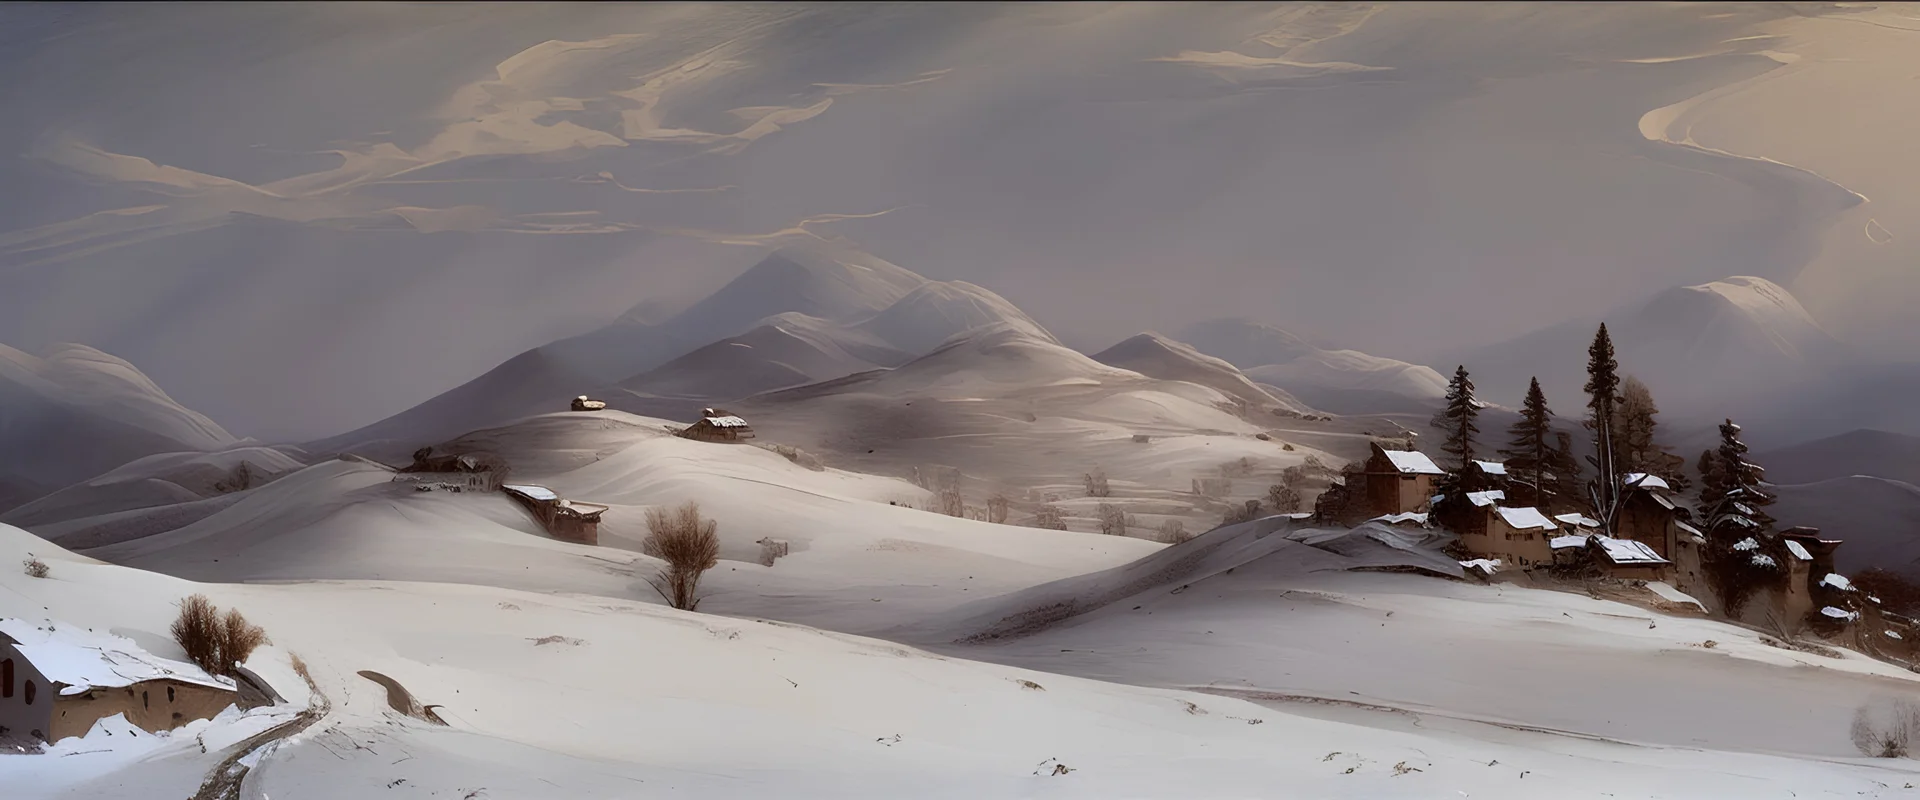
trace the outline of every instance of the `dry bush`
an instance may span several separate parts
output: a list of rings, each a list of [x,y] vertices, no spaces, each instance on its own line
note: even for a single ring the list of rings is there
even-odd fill
[[[1851,728],[1852,741],[1864,756],[1885,758],[1904,758],[1908,756],[1911,743],[1920,729],[1920,707],[1906,697],[1862,706],[1857,709]]]
[[[1036,509],[1031,527],[1043,529],[1064,531],[1068,529],[1063,511],[1057,507],[1049,505],[1043,505]]]
[[[172,636],[185,652],[189,660],[213,675],[232,675],[235,665],[245,662],[257,648],[269,642],[264,629],[249,623],[237,609],[230,609],[223,617],[215,605],[204,595],[196,594],[182,600],[178,614],[170,629]]]
[[[934,510],[938,513],[954,517],[964,517],[966,510],[963,496],[957,488],[943,488],[936,494]]]
[[[1007,521],[1010,508],[1009,499],[1003,494],[996,494],[988,499],[987,514],[987,521],[996,524],[1003,524]]]
[[[1179,544],[1193,537],[1185,529],[1183,521],[1176,519],[1166,519],[1158,526],[1157,537],[1159,541],[1170,544]]]
[[[690,501],[670,511],[663,508],[649,509],[647,515],[648,535],[642,542],[643,552],[666,562],[649,582],[674,608],[689,611],[696,610],[700,598],[697,594],[698,583],[703,573],[717,565],[720,544],[717,534],[717,522],[702,518],[698,503]]]
[[[50,567],[43,561],[35,557],[30,556],[29,558],[23,561],[24,570],[27,575],[34,578],[47,578],[50,573]]]
[[[1093,471],[1085,475],[1086,496],[1100,498],[1110,497],[1110,487],[1104,471],[1097,467]]]
[[[1096,511],[1101,533],[1109,535],[1126,536],[1128,528],[1128,516],[1117,506],[1111,504],[1103,503],[1097,506]]]
[[[1302,504],[1302,499],[1298,492],[1289,484],[1282,483],[1270,486],[1267,493],[1268,503],[1275,513],[1285,514],[1298,512]]]
[[[1302,466],[1297,465],[1284,468],[1281,472],[1280,483],[1290,486],[1298,487],[1304,484],[1308,477],[1307,470]]]

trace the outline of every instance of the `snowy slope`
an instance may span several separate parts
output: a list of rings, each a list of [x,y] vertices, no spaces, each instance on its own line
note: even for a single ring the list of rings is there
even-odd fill
[[[280,450],[262,447],[245,447],[209,453],[169,453],[150,455],[0,514],[0,521],[33,530],[51,523],[130,510],[199,500],[241,488],[231,485],[240,466],[245,463],[256,486],[301,467],[301,463]]]
[[[1250,379],[1282,388],[1310,404],[1347,414],[1405,410],[1410,406],[1409,399],[1417,403],[1443,397],[1446,380],[1431,368],[1351,350],[1328,350],[1273,326],[1241,319],[1221,319],[1192,324],[1183,329],[1179,337],[1199,351],[1220,358],[1242,369]]]
[[[309,450],[321,454],[359,450],[375,443],[392,442],[396,452],[409,452],[420,444],[437,442],[480,427],[536,413],[567,408],[571,399],[600,385],[585,374],[572,369],[545,352],[537,349],[520,354],[478,377],[399,414],[363,428],[307,445]]]
[[[1297,796],[1382,798],[1587,796],[1758,797],[1774,794],[1894,797],[1916,771],[1909,763],[1756,755],[1687,747],[1632,747],[1575,737],[1463,724],[1440,714],[1349,714],[1339,706],[1271,705],[1202,692],[1128,686],[969,661],[883,642],[794,626],[686,613],[600,597],[532,594],[490,587],[354,581],[287,585],[198,584],[78,558],[0,525],[0,560],[37,554],[52,564],[51,579],[0,572],[0,593],[54,621],[123,634],[164,656],[179,657],[163,633],[178,598],[197,591],[265,626],[274,641],[249,662],[291,700],[287,705],[199,724],[173,736],[98,736],[60,743],[49,754],[5,756],[10,798],[111,800],[190,795],[224,758],[251,765],[242,788],[249,796],[327,799],[399,793],[461,797],[986,797],[1085,798],[1264,797],[1278,784]],[[1383,629],[1397,637],[1470,631],[1457,615],[1478,608],[1450,597],[1426,607],[1401,607],[1409,622]],[[438,727],[397,713],[362,670],[386,675],[450,724]],[[315,724],[253,754],[232,745],[301,708],[314,708]],[[1272,625],[1292,625],[1316,605],[1377,618],[1348,597],[1278,598],[1303,613],[1249,617]],[[1598,631],[1608,604],[1565,598],[1583,619],[1559,630]],[[1704,660],[1711,667],[1740,666],[1754,645],[1728,637],[1735,650]],[[1273,636],[1261,644],[1280,651],[1314,641],[1297,634]],[[1363,670],[1362,677],[1408,665],[1404,650]],[[314,682],[310,693],[288,666],[289,654],[302,657]],[[1174,660],[1107,659],[1122,668],[1164,668]],[[1173,634],[1197,650],[1216,636],[1192,629]],[[1620,649],[1640,659],[1659,658],[1643,637]],[[1776,667],[1733,671],[1732,687]],[[1787,704],[1749,703],[1749,707],[1795,712]]]
[[[77,343],[52,346],[42,358],[0,345],[0,474],[15,474],[41,485],[62,485],[97,475],[141,456],[164,452],[217,450],[237,444],[233,436],[204,416],[181,406],[130,363]]]
[[[1257,412],[1278,408],[1298,413],[1312,411],[1306,405],[1283,393],[1278,397],[1260,388],[1228,362],[1199,352],[1192,347],[1150,331],[1131,337],[1093,356],[1094,360],[1161,380],[1184,381],[1212,388],[1243,403],[1251,410]]]
[[[927,353],[953,337],[971,331],[1004,324],[1045,340],[1058,342],[1050,333],[1007,300],[984,288],[962,281],[924,283],[876,315],[858,325],[858,329],[867,332],[899,349],[916,355]]]
[[[862,344],[856,336],[839,336],[832,323],[791,312],[742,334],[714,342],[649,371],[620,382],[618,388],[647,395],[724,401],[772,390],[821,381],[904,362],[910,357],[876,342]]]

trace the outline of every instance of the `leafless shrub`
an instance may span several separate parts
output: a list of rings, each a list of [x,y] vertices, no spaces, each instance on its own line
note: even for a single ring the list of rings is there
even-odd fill
[[[47,578],[50,573],[50,567],[43,561],[35,557],[31,556],[23,562],[24,570],[27,575],[34,578]]]
[[[182,601],[179,612],[170,629],[171,634],[192,662],[208,672],[217,675],[232,675],[235,665],[246,661],[257,648],[269,641],[263,629],[249,623],[237,609],[230,609],[223,617],[216,606],[204,595],[195,594]]]
[[[658,508],[650,509],[647,514],[648,535],[642,542],[643,552],[666,562],[649,582],[674,608],[689,611],[696,610],[700,598],[697,594],[697,586],[703,573],[717,565],[719,550],[716,522],[702,517],[697,503],[690,501],[672,510]]]
[[[1054,505],[1043,505],[1035,510],[1034,519],[1030,526],[1035,528],[1064,531],[1068,529],[1063,511]]]
[[[1097,467],[1093,471],[1085,475],[1085,484],[1087,496],[1091,497],[1104,498],[1110,496],[1110,489],[1108,479],[1103,470]]]
[[[1301,507],[1302,499],[1298,492],[1289,484],[1283,483],[1270,486],[1267,493],[1268,503],[1275,513],[1285,514],[1298,512]]]
[[[995,494],[988,499],[987,514],[987,521],[996,524],[1003,524],[1007,521],[1010,508],[1009,499],[1003,494]]]
[[[1097,506],[1096,513],[1100,526],[1101,533],[1109,535],[1126,536],[1128,528],[1128,516],[1119,507],[1112,504],[1102,503]]]
[[[1260,517],[1261,513],[1260,500],[1247,500],[1243,506],[1232,509],[1224,516],[1221,525],[1231,525],[1251,521]]]
[[[1908,756],[1911,743],[1920,729],[1920,706],[1904,697],[1861,706],[1856,711],[1851,728],[1852,741],[1864,756],[1885,758],[1904,758]]]
[[[1193,538],[1185,529],[1183,521],[1176,519],[1166,519],[1158,526],[1157,537],[1159,541],[1170,544],[1177,544]]]
[[[936,493],[934,500],[934,509],[936,513],[954,517],[964,517],[966,509],[963,496],[957,488],[943,488]]]
[[[1225,499],[1231,493],[1233,484],[1231,479],[1223,477],[1194,478],[1192,484],[1194,494],[1200,497],[1213,500]]]

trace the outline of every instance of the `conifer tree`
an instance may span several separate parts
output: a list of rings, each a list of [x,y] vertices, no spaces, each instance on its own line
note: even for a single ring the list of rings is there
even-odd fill
[[[1510,428],[1508,446],[1498,451],[1503,459],[1512,478],[1508,501],[1515,506],[1553,506],[1555,454],[1555,436],[1552,427],[1552,414],[1536,377],[1531,382],[1518,419]]]
[[[1543,508],[1558,511],[1576,510],[1585,507],[1586,501],[1581,489],[1581,468],[1572,450],[1573,444],[1571,433],[1563,431],[1555,431],[1556,442],[1546,473],[1549,477],[1547,486],[1551,493]]]
[[[1603,517],[1612,506],[1615,478],[1620,472],[1614,448],[1617,440],[1612,431],[1615,407],[1618,403],[1620,380],[1612,342],[1606,325],[1602,322],[1589,349],[1588,380],[1583,389],[1589,395],[1587,427],[1594,432],[1596,455],[1594,460],[1598,473],[1594,498]]]
[[[1697,462],[1696,467],[1701,482],[1700,507],[1704,509],[1710,507],[1720,499],[1719,493],[1721,482],[1716,451],[1712,449],[1703,450]]]
[[[1707,488],[1716,498],[1706,509],[1704,517],[1707,528],[1706,571],[1720,598],[1726,615],[1734,618],[1754,591],[1786,576],[1787,555],[1783,541],[1770,531],[1774,520],[1761,509],[1775,501],[1761,486],[1764,470],[1745,459],[1748,448],[1740,439],[1741,428],[1729,419],[1720,427],[1721,443],[1714,457],[1714,475]]]
[[[1455,467],[1442,481],[1441,495],[1451,495],[1460,490],[1460,478],[1475,455],[1475,437],[1479,432],[1476,421],[1481,405],[1474,395],[1475,387],[1462,364],[1450,380],[1446,396],[1446,405],[1431,421],[1432,426],[1443,431],[1445,437],[1441,447],[1443,452],[1454,457]]]

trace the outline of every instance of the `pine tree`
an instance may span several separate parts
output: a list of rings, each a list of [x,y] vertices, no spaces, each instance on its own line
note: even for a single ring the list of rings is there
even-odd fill
[[[1552,471],[1555,459],[1552,414],[1536,377],[1531,381],[1519,418],[1509,429],[1509,445],[1499,451],[1512,478],[1508,501],[1515,506],[1551,506],[1555,479]]]
[[[1741,428],[1729,419],[1720,427],[1721,443],[1714,457],[1713,478],[1705,489],[1716,497],[1703,514],[1707,525],[1706,573],[1720,596],[1726,616],[1737,617],[1746,600],[1759,588],[1780,581],[1786,574],[1787,555],[1783,541],[1770,531],[1774,520],[1761,509],[1775,501],[1761,486],[1764,470],[1745,459],[1748,448],[1740,439]]]
[[[1460,492],[1460,478],[1475,455],[1475,435],[1480,432],[1475,422],[1481,406],[1474,394],[1475,388],[1463,364],[1450,380],[1446,396],[1446,405],[1431,421],[1432,426],[1443,431],[1446,436],[1441,446],[1442,451],[1455,458],[1456,468],[1441,480],[1440,494],[1451,495]]]
[[[1663,465],[1657,455],[1658,450],[1655,440],[1656,415],[1658,410],[1647,387],[1635,377],[1628,375],[1623,381],[1618,403],[1615,408],[1613,429],[1617,469],[1623,473],[1633,472],[1656,473]]]
[[[1547,484],[1550,494],[1542,508],[1557,511],[1569,511],[1584,508],[1587,502],[1581,491],[1581,468],[1572,450],[1572,435],[1564,431],[1555,431],[1556,445],[1552,451],[1548,468],[1545,473],[1549,476]]]
[[[1595,500],[1603,517],[1614,502],[1613,487],[1616,476],[1620,473],[1613,447],[1617,440],[1612,431],[1615,407],[1618,403],[1620,383],[1613,345],[1607,327],[1602,322],[1589,349],[1588,381],[1582,389],[1589,395],[1587,427],[1594,432],[1597,470]]]
[[[1696,466],[1701,483],[1699,506],[1704,509],[1710,507],[1720,499],[1721,476],[1716,451],[1712,449],[1702,450]]]

